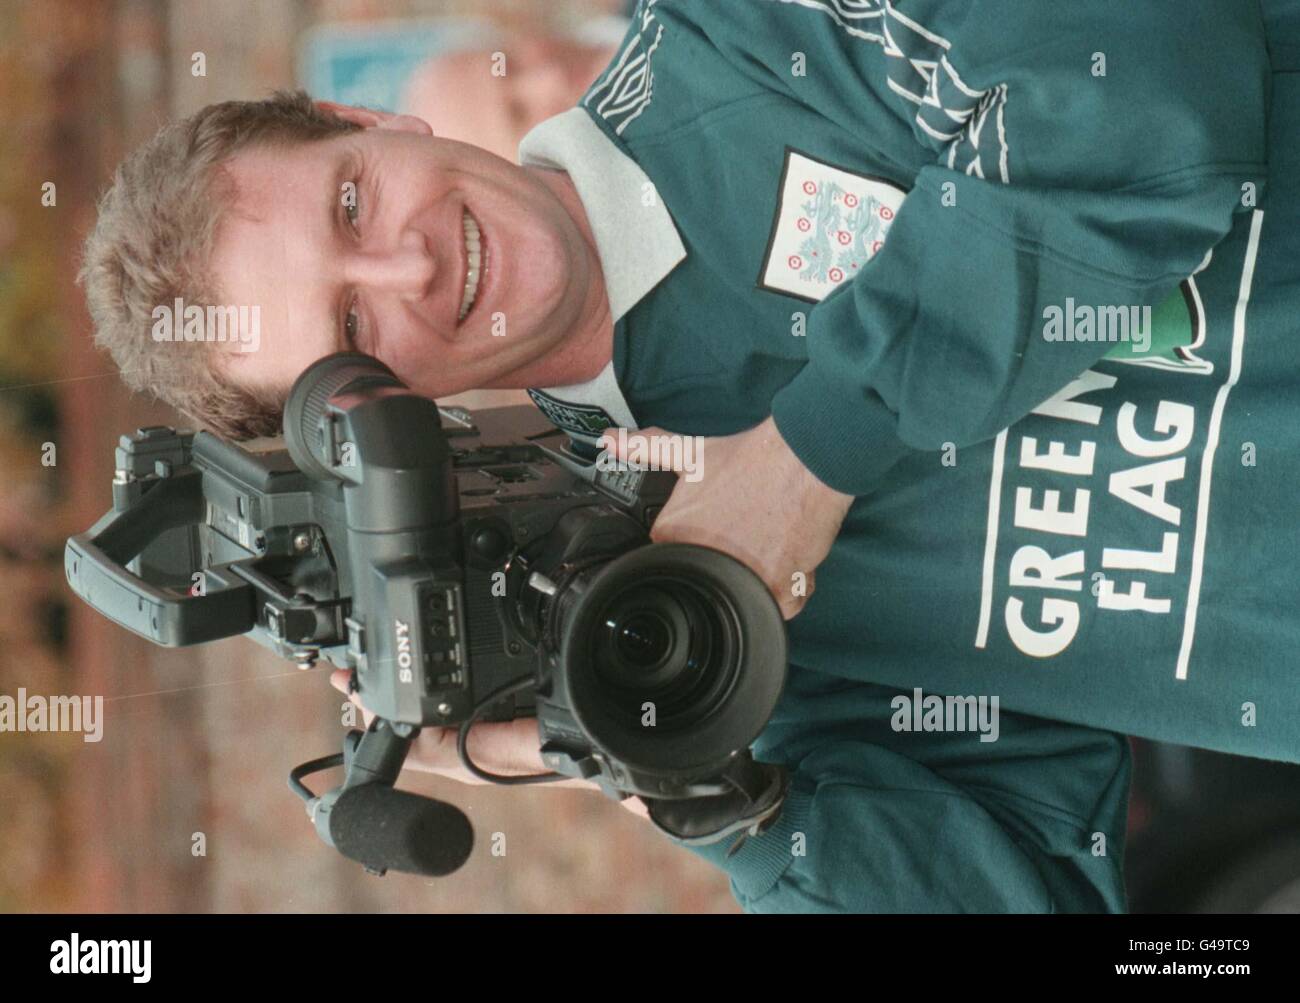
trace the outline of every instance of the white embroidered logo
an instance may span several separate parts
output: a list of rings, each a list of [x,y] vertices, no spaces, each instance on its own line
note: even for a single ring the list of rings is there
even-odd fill
[[[583,105],[592,109],[612,126],[616,134],[621,135],[626,127],[643,113],[653,98],[654,76],[651,67],[653,56],[663,37],[663,26],[657,23],[653,9],[658,0],[646,0],[633,17],[634,26],[639,19],[639,29],[614,60],[603,76],[592,87],[582,100]],[[653,40],[649,40],[652,26],[654,30]]]
[[[849,36],[879,45],[886,57],[887,85],[896,96],[916,108],[910,114],[914,135],[922,143],[938,151],[946,150],[946,167],[973,176],[1009,183],[1008,152],[1004,113],[1007,100],[1006,83],[982,90],[966,85],[949,59],[953,43],[900,12],[891,0],[773,0],[819,12],[829,17]]]

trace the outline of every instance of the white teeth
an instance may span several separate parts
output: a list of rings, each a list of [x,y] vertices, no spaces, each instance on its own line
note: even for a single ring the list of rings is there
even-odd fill
[[[481,236],[478,223],[463,209],[462,224],[468,265],[458,320],[463,320],[473,306],[477,293],[482,271],[481,267],[482,261]]]

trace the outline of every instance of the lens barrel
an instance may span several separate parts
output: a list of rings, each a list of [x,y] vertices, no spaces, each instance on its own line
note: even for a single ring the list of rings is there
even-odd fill
[[[613,758],[641,771],[676,777],[714,771],[737,751],[747,747],[766,725],[783,687],[787,664],[785,626],[776,603],[762,582],[746,566],[715,549],[681,544],[649,544],[626,553],[588,572],[574,599],[562,607],[560,665],[572,715],[597,747]]]

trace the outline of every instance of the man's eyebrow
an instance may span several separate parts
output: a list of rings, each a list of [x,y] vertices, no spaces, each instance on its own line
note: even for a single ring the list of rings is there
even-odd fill
[[[339,155],[333,171],[333,191],[329,206],[329,215],[327,232],[330,236],[329,245],[332,251],[336,251],[344,246],[349,234],[349,226],[344,201],[345,196],[344,185],[352,181],[354,186],[351,196],[356,199],[355,185],[356,161],[354,152],[344,149]],[[350,299],[346,285],[340,284],[333,293],[332,325],[339,350],[350,350],[353,346],[349,343],[346,333],[346,320]],[[332,258],[334,254],[327,254],[327,259]]]
[[[344,149],[339,151],[332,171],[334,183],[332,211],[337,222],[339,211],[343,208],[345,195],[344,186],[348,181],[352,180],[351,175],[355,169],[355,159],[351,151]]]

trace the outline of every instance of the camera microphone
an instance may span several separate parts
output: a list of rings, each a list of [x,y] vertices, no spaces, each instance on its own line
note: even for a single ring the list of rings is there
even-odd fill
[[[453,805],[399,790],[382,783],[366,783],[325,795],[316,805],[314,820],[319,834],[340,852],[373,872],[395,871],[439,878],[451,873],[466,863],[473,846],[473,830],[465,814]]]

